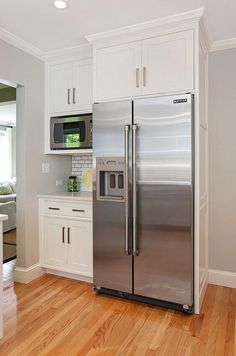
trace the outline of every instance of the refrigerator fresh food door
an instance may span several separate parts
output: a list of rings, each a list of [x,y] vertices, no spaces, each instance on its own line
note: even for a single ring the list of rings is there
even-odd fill
[[[93,225],[94,267],[94,286],[130,293],[132,292],[132,268],[131,242],[129,237],[130,223],[129,204],[130,206],[130,178],[131,160],[129,160],[130,142],[130,128],[132,121],[132,101],[121,102],[94,104],[93,109],[93,220]]]
[[[135,100],[134,105],[134,123],[136,127],[136,152],[132,154],[136,156],[137,209],[136,234],[133,238],[136,245],[134,264],[134,294],[180,304],[187,305],[186,309],[193,304],[193,188],[192,181],[193,177],[192,170],[193,154],[192,129],[192,95],[179,95],[176,96]]]

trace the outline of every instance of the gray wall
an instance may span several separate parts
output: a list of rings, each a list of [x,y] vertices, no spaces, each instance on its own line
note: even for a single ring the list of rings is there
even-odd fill
[[[44,117],[45,113],[44,92],[44,63],[36,58],[0,40],[0,81],[7,80],[18,84],[17,93],[17,202],[18,218],[17,225],[18,229],[17,236],[17,266],[25,268],[31,266],[39,261],[38,211],[38,205],[37,194],[56,191],[55,180],[58,178],[65,180],[71,171],[71,157],[64,157],[46,156],[43,154],[44,146]],[[41,169],[41,164],[46,161],[50,163],[51,169],[49,174],[42,174]]]
[[[210,191],[209,210],[209,268],[222,270],[236,272],[236,49],[227,50],[210,53],[209,60],[209,180]]]

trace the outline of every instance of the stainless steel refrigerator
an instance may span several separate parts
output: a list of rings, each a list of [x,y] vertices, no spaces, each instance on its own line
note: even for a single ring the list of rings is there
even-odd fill
[[[188,312],[193,312],[193,234],[194,160],[193,95],[188,94],[108,103],[98,103],[93,106],[93,202],[94,288],[100,292],[158,305],[170,307]]]

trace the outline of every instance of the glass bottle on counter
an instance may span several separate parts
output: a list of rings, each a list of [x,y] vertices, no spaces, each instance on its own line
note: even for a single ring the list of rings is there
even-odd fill
[[[68,192],[78,192],[79,190],[79,185],[78,178],[75,176],[70,176],[68,180]]]

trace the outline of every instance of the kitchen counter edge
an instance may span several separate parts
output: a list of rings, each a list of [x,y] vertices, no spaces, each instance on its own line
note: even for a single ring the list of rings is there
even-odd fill
[[[65,192],[55,192],[57,193],[40,194],[36,196],[40,199],[51,199],[66,200],[70,200],[85,201],[92,202],[92,192],[79,192],[75,193]]]

